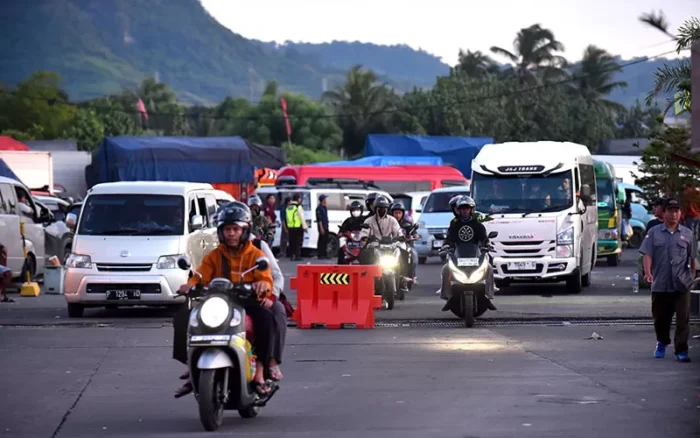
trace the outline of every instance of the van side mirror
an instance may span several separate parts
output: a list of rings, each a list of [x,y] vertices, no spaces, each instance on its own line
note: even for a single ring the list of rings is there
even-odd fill
[[[67,227],[72,231],[74,231],[76,227],[77,223],[77,218],[76,214],[72,213],[69,213],[66,217],[66,218],[65,222]]]
[[[189,270],[191,266],[191,263],[188,257],[184,256],[182,256],[178,258],[177,263],[178,267],[182,270]]]
[[[498,236],[498,232],[496,231],[492,231],[487,234],[488,239],[493,239],[497,237]]]
[[[590,203],[592,200],[592,192],[591,187],[587,184],[583,184],[581,187],[580,192],[580,196],[579,194],[580,199],[586,203]]]
[[[194,231],[198,230],[203,228],[204,220],[203,222],[203,217],[200,215],[196,215],[192,217],[191,222],[191,229]]]

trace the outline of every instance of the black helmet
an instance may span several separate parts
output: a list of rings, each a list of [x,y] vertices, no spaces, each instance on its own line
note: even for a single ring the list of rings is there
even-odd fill
[[[364,206],[363,205],[360,201],[356,200],[354,201],[352,201],[347,208],[347,209],[351,211],[354,210],[360,210],[361,212],[364,210]]]
[[[395,210],[399,210],[405,213],[405,208],[402,202],[397,201],[392,204],[391,205],[390,209],[392,212],[392,214]]]
[[[458,201],[464,196],[462,195],[456,195],[450,199],[449,204],[450,207],[452,211],[455,216],[459,216],[457,212],[457,208],[456,208]]]
[[[248,241],[250,236],[250,231],[252,220],[251,212],[248,206],[241,202],[237,201],[234,201],[224,205],[218,213],[216,219],[217,234],[220,242],[225,244],[225,240],[223,230],[226,225],[233,225],[233,224],[241,226],[244,230],[241,237],[241,242],[243,243]]]
[[[372,192],[365,196],[365,205],[367,209],[369,212],[373,212],[373,205],[375,200],[379,194],[375,192]]]
[[[379,194],[374,201],[373,205],[375,214],[381,218],[382,217],[386,216],[390,207],[390,203],[389,199],[385,196]]]

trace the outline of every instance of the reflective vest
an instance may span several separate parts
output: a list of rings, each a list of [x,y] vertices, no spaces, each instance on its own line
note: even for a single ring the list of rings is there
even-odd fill
[[[286,223],[288,228],[302,228],[301,220],[298,214],[298,205],[289,205],[286,210]]]

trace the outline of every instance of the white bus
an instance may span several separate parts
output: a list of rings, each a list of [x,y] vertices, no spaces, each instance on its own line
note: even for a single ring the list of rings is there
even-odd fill
[[[551,281],[565,281],[568,293],[580,293],[583,286],[590,286],[591,271],[596,262],[598,221],[595,174],[592,157],[587,147],[569,142],[540,141],[536,142],[511,142],[484,146],[472,163],[471,193],[477,204],[477,210],[491,216],[492,220],[485,223],[488,232],[497,231],[499,236],[494,240],[495,277],[499,287],[508,287],[512,282]]]

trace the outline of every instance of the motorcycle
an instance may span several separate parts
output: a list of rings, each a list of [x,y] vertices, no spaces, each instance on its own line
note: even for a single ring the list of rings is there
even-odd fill
[[[447,250],[441,251],[447,260],[450,273],[450,297],[442,310],[450,310],[464,321],[465,327],[470,328],[474,326],[475,318],[480,316],[487,311],[488,299],[486,295],[486,281],[490,267],[489,248],[482,248],[474,243],[459,242],[453,251]],[[492,239],[498,236],[498,232],[493,231],[488,234],[488,238]]]
[[[407,268],[413,265],[413,258],[414,256],[412,248],[408,241],[410,240],[413,233],[418,229],[418,225],[416,223],[407,230],[402,227],[401,232],[405,240],[399,241],[397,245],[401,251],[407,255],[407,266],[403,267],[402,274],[409,272]],[[405,288],[405,291],[410,291],[414,284],[413,277],[401,275],[400,280],[400,284],[402,288]],[[399,292],[399,299],[402,300],[403,292]]]
[[[197,275],[200,280],[187,295],[187,305],[191,310],[188,328],[188,367],[194,394],[199,406],[200,421],[206,431],[215,431],[222,425],[224,410],[237,410],[242,418],[253,418],[257,416],[260,408],[266,405],[279,388],[274,381],[266,381],[272,391],[261,397],[252,387],[256,366],[256,357],[253,353],[251,342],[254,338],[252,319],[245,313],[245,304],[257,298],[251,284],[243,283],[234,283],[224,278],[214,278],[207,288],[201,284],[201,275],[192,269],[189,259],[183,256],[178,259],[178,267],[183,270],[190,270],[190,277]],[[266,258],[260,258],[252,268],[242,273],[241,277],[254,270],[266,270],[269,264]]]
[[[343,251],[345,263],[348,264],[359,264],[358,258],[362,248],[361,235],[360,231],[350,231],[342,233],[342,235],[345,239],[345,243],[341,249]]]
[[[401,236],[395,239],[388,237],[379,239],[373,238],[368,241],[363,251],[374,251],[374,260],[378,260],[382,270],[382,276],[379,280],[375,282],[375,294],[382,296],[388,310],[393,310],[396,299],[405,300],[405,291],[401,286],[401,251],[400,244],[405,242],[405,237]],[[363,224],[362,228],[367,230],[371,227],[367,224]]]

